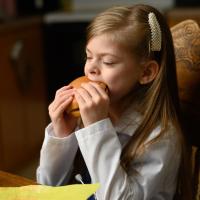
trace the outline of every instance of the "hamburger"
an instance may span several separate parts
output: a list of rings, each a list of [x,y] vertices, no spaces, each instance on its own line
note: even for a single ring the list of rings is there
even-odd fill
[[[80,113],[78,104],[75,98],[74,98],[69,106],[67,107],[66,112],[67,113],[75,117],[80,117]],[[93,82],[95,81],[92,81],[85,76],[82,76],[72,81],[69,85],[73,86],[73,88],[80,88],[82,83]],[[108,88],[105,83],[99,82],[95,82],[98,83],[108,94]]]

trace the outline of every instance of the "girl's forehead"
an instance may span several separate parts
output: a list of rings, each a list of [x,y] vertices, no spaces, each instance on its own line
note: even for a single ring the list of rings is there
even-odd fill
[[[113,52],[119,54],[117,53],[122,53],[122,49],[123,51],[123,52],[128,50],[120,43],[120,42],[113,38],[114,37],[110,34],[101,34],[103,35],[99,35],[95,36],[88,41],[86,48],[87,51],[97,51],[104,50],[109,52]]]
[[[114,33],[100,33],[102,34],[95,35],[91,38],[90,39],[88,42],[88,43],[93,40],[99,40],[107,42],[114,42],[119,43],[116,38]]]

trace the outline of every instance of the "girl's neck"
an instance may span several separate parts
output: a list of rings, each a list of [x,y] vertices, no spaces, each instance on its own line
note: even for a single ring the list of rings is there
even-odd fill
[[[109,115],[111,120],[113,124],[116,124],[121,117],[123,113],[129,106],[126,105],[130,105],[130,102],[128,101],[119,101],[117,102],[112,102],[109,109]]]
[[[123,113],[128,109],[133,106],[134,103],[134,108],[137,109],[137,102],[135,98],[134,97],[134,96],[129,95],[128,97],[128,95],[122,99],[121,100],[116,102],[112,102],[109,109],[109,115],[111,120],[113,124],[116,124],[120,119]]]
[[[113,124],[116,124],[120,118],[120,116],[121,116],[123,112],[121,106],[116,104],[115,105],[111,105],[109,111],[109,116]]]

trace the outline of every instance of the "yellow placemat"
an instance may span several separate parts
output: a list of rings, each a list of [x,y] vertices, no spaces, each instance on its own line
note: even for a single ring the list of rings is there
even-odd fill
[[[85,200],[94,193],[96,192],[100,185],[98,184],[74,184],[76,185],[71,185],[55,187],[50,186],[38,185],[33,185],[17,187],[0,187],[0,199],[3,200]]]

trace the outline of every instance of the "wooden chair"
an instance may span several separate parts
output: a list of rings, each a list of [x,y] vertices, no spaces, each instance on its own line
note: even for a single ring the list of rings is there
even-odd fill
[[[195,200],[200,200],[200,152],[199,148],[200,144],[200,29],[197,22],[193,20],[185,20],[171,28],[175,51],[177,68],[177,77],[178,81],[179,93],[180,98],[183,117],[184,126],[192,147],[193,183],[193,192]]]

